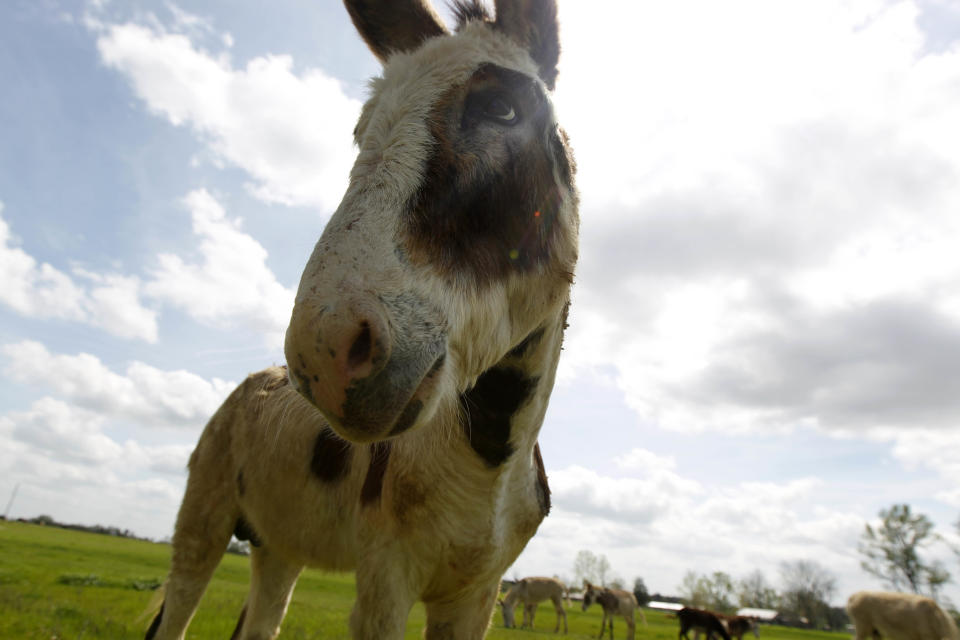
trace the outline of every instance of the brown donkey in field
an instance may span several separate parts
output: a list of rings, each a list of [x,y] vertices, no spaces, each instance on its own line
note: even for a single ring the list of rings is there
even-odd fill
[[[582,610],[586,611],[593,602],[599,603],[603,610],[603,616],[599,638],[603,637],[605,629],[609,627],[610,640],[613,640],[613,620],[615,615],[623,615],[627,625],[627,640],[633,640],[635,636],[635,614],[639,614],[645,626],[647,623],[633,593],[628,591],[598,586],[584,580],[584,590]]]
[[[573,160],[551,105],[559,48],[554,0],[495,0],[495,20],[479,2],[456,2],[457,29],[451,34],[426,0],[346,0],[353,23],[383,65],[383,76],[374,80],[354,133],[359,152],[344,199],[325,229],[303,273],[286,339],[287,369],[273,368],[250,376],[225,402],[207,425],[190,460],[187,487],[174,532],[172,562],[162,605],[146,635],[153,640],[181,639],[232,533],[252,541],[251,588],[233,638],[265,640],[276,636],[299,574],[304,566],[356,571],[357,597],[349,623],[354,638],[402,638],[410,608],[420,599],[426,604],[426,638],[481,639],[490,623],[502,577],[550,511],[549,491],[537,444],[559,357],[577,249],[578,219]]]

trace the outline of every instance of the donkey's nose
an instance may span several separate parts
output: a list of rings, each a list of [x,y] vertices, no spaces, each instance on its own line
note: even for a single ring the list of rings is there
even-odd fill
[[[332,421],[343,420],[347,389],[359,382],[377,374],[389,360],[391,348],[385,315],[375,300],[362,297],[339,299],[329,304],[310,301],[297,302],[286,336],[286,355],[293,379],[300,393],[313,403]]]

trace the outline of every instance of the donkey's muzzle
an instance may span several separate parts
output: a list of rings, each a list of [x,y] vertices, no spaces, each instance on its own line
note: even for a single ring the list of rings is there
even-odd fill
[[[425,401],[424,396],[445,359],[445,340],[439,323],[423,317],[415,304],[397,304],[367,295],[325,301],[300,301],[295,306],[286,337],[285,351],[291,379],[298,392],[320,410],[338,434],[353,442],[371,442],[397,435],[415,425]]]

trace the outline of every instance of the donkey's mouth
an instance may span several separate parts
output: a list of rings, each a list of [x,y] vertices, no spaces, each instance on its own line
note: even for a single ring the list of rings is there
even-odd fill
[[[434,404],[431,400],[446,356],[444,343],[439,342],[421,351],[413,358],[406,354],[395,354],[379,372],[370,377],[354,381],[345,391],[345,398],[338,415],[327,416],[332,426],[342,437],[355,442],[374,442],[399,435],[417,425],[425,408]]]

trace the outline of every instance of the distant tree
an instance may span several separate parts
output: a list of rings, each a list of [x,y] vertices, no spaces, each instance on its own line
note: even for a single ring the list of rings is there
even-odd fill
[[[573,567],[574,578],[576,582],[578,588],[584,580],[594,583],[599,583],[598,558],[594,553],[588,550],[580,550],[576,556]]]
[[[781,598],[781,608],[799,617],[806,618],[810,624],[816,628],[821,628],[828,623],[829,601],[836,592],[836,578],[816,562],[807,560],[798,560],[791,562],[781,562],[780,569],[783,586]]]
[[[828,607],[826,612],[827,624],[830,630],[838,631],[846,629],[846,625],[850,623],[849,617],[844,607]]]
[[[920,556],[920,550],[941,539],[933,531],[934,524],[926,515],[912,513],[908,504],[895,504],[889,509],[881,509],[879,515],[883,522],[876,528],[867,523],[857,550],[866,558],[861,563],[862,569],[879,578],[894,591],[908,591],[919,594],[928,594],[935,597],[943,584],[951,578],[940,562],[925,562]]]
[[[634,582],[633,593],[637,601],[640,606],[645,606],[650,602],[651,598],[648,590],[643,579],[641,577],[637,577]]]
[[[775,588],[768,583],[763,573],[759,570],[755,570],[737,582],[736,587],[737,600],[740,607],[749,607],[769,609],[776,609],[779,605],[779,597]]]
[[[699,575],[692,571],[688,571],[684,576],[682,583],[678,588],[686,603],[696,608],[706,608],[728,613],[734,611],[733,600],[733,582],[730,576],[723,572],[715,572],[709,576],[705,575]]]
[[[606,586],[610,570],[610,564],[605,555],[602,554],[597,557],[597,571],[600,584]]]

